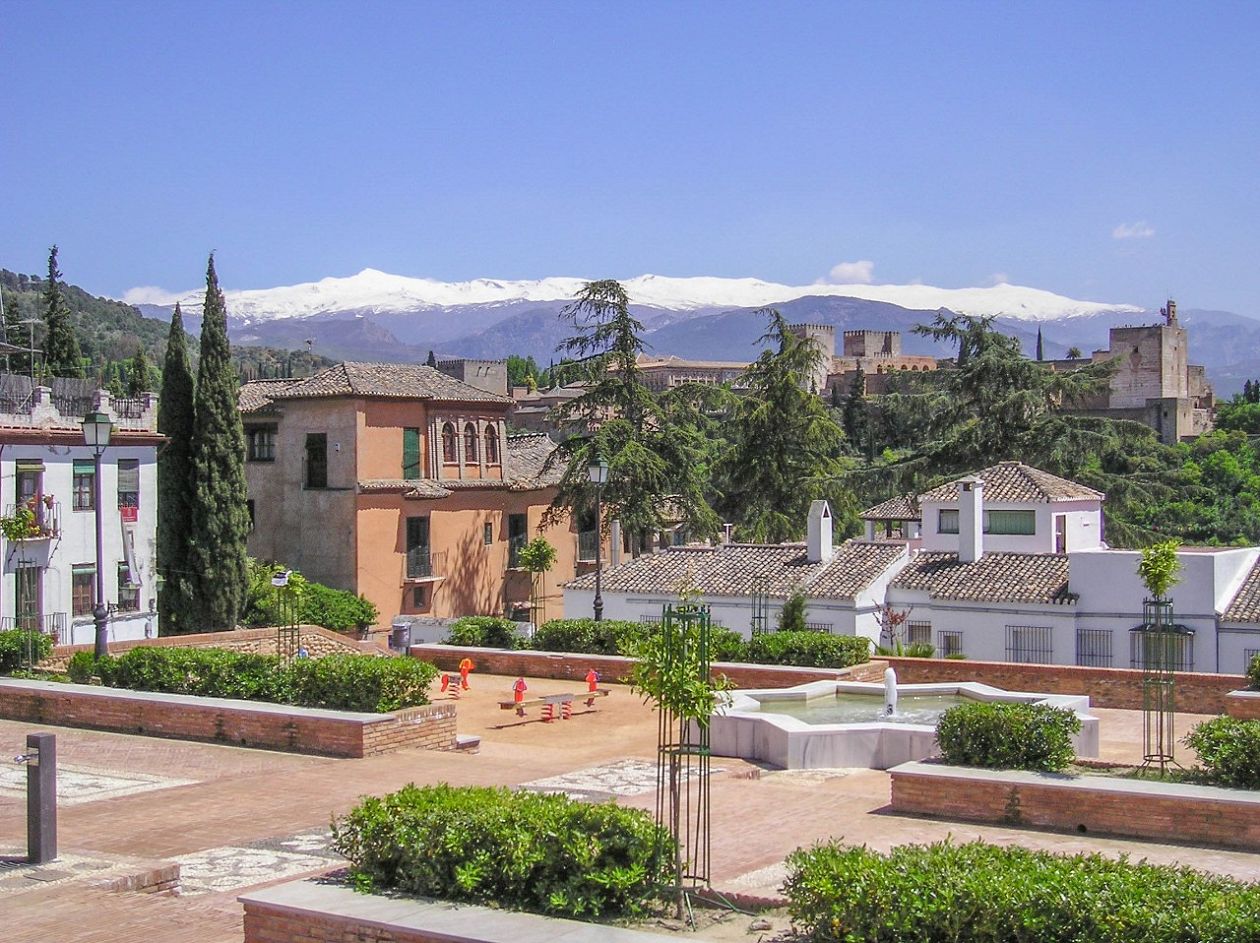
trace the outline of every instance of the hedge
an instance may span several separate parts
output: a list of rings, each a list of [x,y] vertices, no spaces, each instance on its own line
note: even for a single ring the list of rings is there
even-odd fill
[[[37,663],[48,657],[53,647],[53,640],[51,636],[35,630],[14,629],[0,632],[0,673],[6,673],[16,670],[27,660]]]
[[[1195,770],[1201,778],[1213,784],[1230,787],[1260,790],[1260,720],[1247,720],[1226,716],[1222,716],[1199,724],[1184,738],[1184,743],[1194,749],[1202,766]]]
[[[1251,688],[1260,689],[1260,655],[1256,655],[1252,659],[1248,669],[1248,677]]]
[[[952,764],[987,768],[1044,771],[1058,771],[1067,767],[1076,756],[1071,737],[1081,729],[1081,720],[1072,710],[1041,705],[1013,703],[990,703],[973,701],[950,708],[941,715],[936,728],[937,741],[945,761]]]
[[[105,686],[144,691],[260,701],[359,712],[387,712],[405,707],[429,704],[428,689],[438,672],[434,665],[411,658],[394,658],[355,654],[332,654],[319,658],[298,658],[285,666],[277,656],[253,654],[220,649],[138,646],[117,657],[108,655],[96,661],[88,652],[75,654],[67,671],[73,681],[84,682],[95,673]]]
[[[493,905],[567,917],[605,917],[639,912],[664,884],[673,851],[668,834],[645,811],[502,788],[436,786],[418,787],[413,784],[387,796],[367,798],[333,825],[334,848],[351,861],[353,879],[361,887]]]
[[[870,657],[870,641],[864,637],[834,635],[826,632],[808,631],[779,631],[755,634],[747,644],[746,660],[753,663],[830,668],[841,668],[866,662]]]
[[[954,943],[961,940],[989,943],[1226,943],[1260,939],[1260,887],[1187,869],[1110,859],[1097,854],[1068,856],[975,842],[961,845],[944,843],[900,846],[885,855],[862,847],[825,844],[790,854],[785,885],[791,917],[814,941],[854,943]]]
[[[457,620],[449,626],[447,636],[444,640],[444,644],[466,647],[484,647],[510,649],[518,649],[524,647],[526,640],[518,633],[516,623],[504,618],[488,616],[468,616]]]
[[[315,582],[307,582],[303,590],[300,605],[299,621],[339,631],[345,631],[363,626],[371,626],[377,622],[379,614],[377,607],[362,596],[347,591],[335,589]]]
[[[620,655],[629,652],[649,630],[650,624],[618,620],[604,620],[598,621],[588,618],[550,620],[539,627],[533,638],[531,647],[537,650],[545,651],[608,655]]]

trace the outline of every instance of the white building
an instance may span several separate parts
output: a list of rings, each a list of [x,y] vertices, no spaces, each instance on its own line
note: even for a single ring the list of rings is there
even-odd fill
[[[627,562],[603,573],[603,594],[607,618],[655,617],[689,575],[713,610],[714,619],[747,635],[768,595],[773,629],[775,612],[794,589],[807,596],[807,619],[812,628],[880,640],[877,613],[884,604],[907,617],[900,634],[905,642],[930,642],[938,653],[980,660],[1140,668],[1145,589],[1136,573],[1140,553],[1108,548],[1103,539],[1102,493],[1020,463],[1004,462],[918,495],[897,497],[865,512],[866,538],[841,543],[828,558],[812,511],[808,546],[681,548]],[[1181,580],[1170,593],[1176,623],[1184,638],[1178,661],[1182,669],[1239,674],[1260,651],[1260,548],[1181,548]],[[566,615],[590,612],[594,577],[590,573],[565,587]]]
[[[100,409],[115,422],[111,440],[101,459],[102,535],[102,584],[109,615],[109,641],[157,636],[155,564],[157,508],[156,455],[161,436],[155,432],[157,398],[150,393],[138,399],[113,401],[104,391],[81,403],[55,403],[48,387],[37,387],[29,397],[8,398],[0,407],[0,499],[6,520],[15,521],[21,507],[27,509],[28,535],[21,539],[0,538],[3,566],[0,587],[0,627],[29,626],[53,634],[59,643],[88,644],[93,641],[96,569],[95,489],[93,451],[85,445],[78,412]]]

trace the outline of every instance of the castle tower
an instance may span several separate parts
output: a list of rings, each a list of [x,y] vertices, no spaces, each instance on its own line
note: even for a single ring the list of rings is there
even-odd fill
[[[831,325],[812,324],[789,325],[789,330],[796,336],[813,342],[820,350],[822,354],[821,361],[810,380],[814,392],[821,393],[826,387],[828,375],[831,373],[836,347],[835,327]]]

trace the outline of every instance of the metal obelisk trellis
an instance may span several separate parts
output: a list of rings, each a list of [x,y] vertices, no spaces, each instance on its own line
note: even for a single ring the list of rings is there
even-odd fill
[[[696,723],[662,707],[659,712],[656,820],[676,838],[674,869],[679,885],[676,889],[680,907],[688,891],[710,883],[710,746],[708,725]],[[663,610],[661,626],[669,674],[677,667],[695,673],[707,683],[710,669],[710,615],[708,606],[666,605]]]
[[[297,601],[293,588],[290,584],[291,571],[282,571],[274,574],[272,578],[272,585],[275,596],[275,607],[277,627],[277,654],[283,664],[290,664],[297,655],[300,646],[299,631],[297,625]]]
[[[1143,769],[1158,769],[1161,775],[1165,774],[1169,766],[1175,764],[1174,754],[1175,736],[1175,669],[1179,663],[1178,657],[1182,640],[1174,625],[1172,601],[1163,599],[1146,599],[1143,604],[1143,625],[1139,628],[1142,661],[1143,729]]]

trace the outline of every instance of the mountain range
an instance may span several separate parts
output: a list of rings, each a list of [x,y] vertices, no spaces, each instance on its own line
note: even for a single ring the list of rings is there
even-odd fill
[[[909,332],[916,325],[929,322],[941,311],[996,317],[996,327],[1018,338],[1031,355],[1040,328],[1047,357],[1063,356],[1071,346],[1088,352],[1107,346],[1107,331],[1115,325],[1157,323],[1160,314],[1135,305],[1081,301],[1031,287],[1002,284],[981,288],[947,289],[924,285],[785,285],[748,278],[641,276],[623,281],[652,353],[718,360],[752,360],[766,322],[759,309],[773,305],[792,321],[830,324],[842,330],[869,329],[902,331],[905,352],[948,356],[953,350]],[[405,277],[367,269],[355,275],[278,288],[226,292],[230,330],[234,343],[299,349],[307,343],[329,358],[421,361],[431,349],[440,357],[502,358],[509,354],[528,355],[543,363],[555,357],[556,344],[573,331],[560,314],[586,280],[564,276],[524,281],[480,280],[452,283]],[[1231,395],[1256,373],[1255,356],[1260,350],[1260,321],[1236,313],[1182,308],[1179,319],[1190,331],[1191,361],[1204,364],[1219,396]],[[138,287],[123,297],[147,315],[167,319],[177,300],[195,326],[202,294]]]

